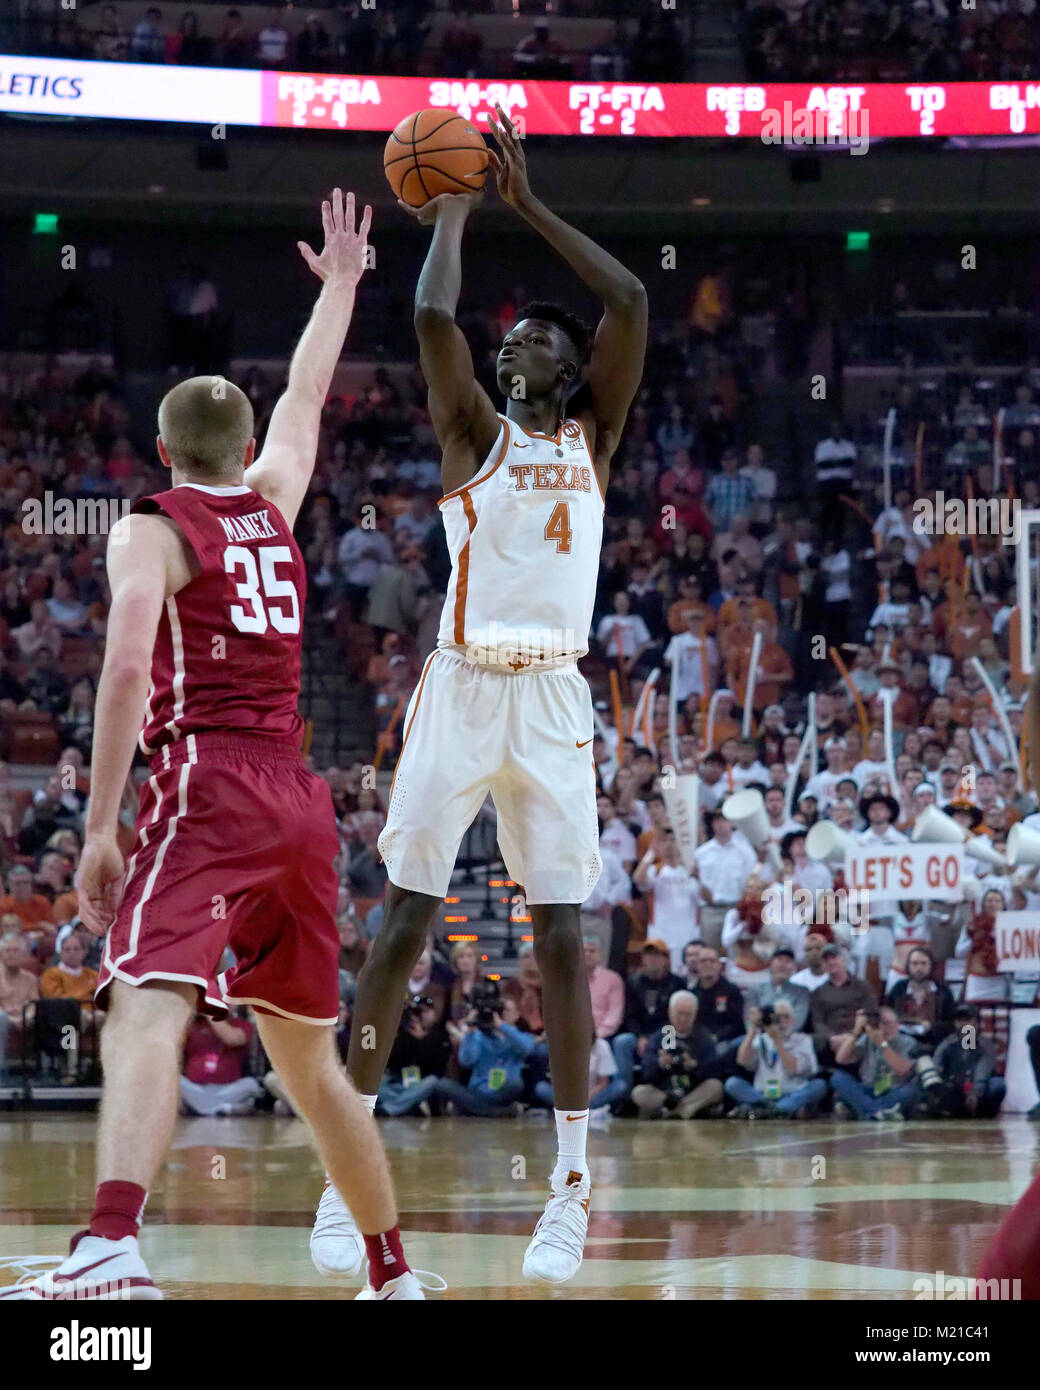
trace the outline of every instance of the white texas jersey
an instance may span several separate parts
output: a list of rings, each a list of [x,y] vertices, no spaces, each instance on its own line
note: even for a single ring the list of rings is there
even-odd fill
[[[526,668],[542,669],[569,664],[587,652],[599,568],[604,502],[585,430],[579,421],[565,418],[555,436],[532,434],[500,415],[501,430],[484,464],[467,483],[439,500],[453,568],[438,632],[438,648],[460,652],[479,665],[516,671]]]

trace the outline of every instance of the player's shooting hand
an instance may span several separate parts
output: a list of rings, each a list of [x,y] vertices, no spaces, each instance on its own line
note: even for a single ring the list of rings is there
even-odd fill
[[[494,103],[498,119],[489,116],[489,124],[500,149],[498,154],[489,150],[489,160],[496,173],[498,190],[504,201],[513,206],[519,208],[532,197],[527,175],[526,160],[521,139],[516,128],[499,103]]]
[[[484,193],[482,189],[471,192],[459,193],[443,193],[429,200],[420,207],[415,207],[398,198],[398,205],[423,226],[434,226],[442,212],[449,214],[458,214],[465,217],[483,202]]]
[[[84,924],[94,935],[104,936],[112,924],[123,896],[125,873],[124,859],[113,836],[88,836],[84,845],[75,879],[78,901],[79,916]]]
[[[356,285],[364,273],[368,231],[371,223],[371,207],[366,204],[360,226],[355,231],[355,201],[353,193],[347,193],[345,205],[342,191],[338,188],[333,191],[331,201],[322,202],[322,220],[325,242],[322,252],[319,256],[304,242],[298,242],[298,248],[308,266],[322,281]]]

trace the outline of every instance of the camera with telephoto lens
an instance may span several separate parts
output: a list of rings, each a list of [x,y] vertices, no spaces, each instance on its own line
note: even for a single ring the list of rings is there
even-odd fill
[[[759,1028],[763,1031],[774,1025],[776,1018],[775,1012],[772,1006],[766,1006],[761,1009],[761,1015],[759,1023]]]
[[[914,1061],[914,1069],[925,1091],[932,1090],[942,1085],[942,1078],[934,1065],[933,1058],[929,1055],[921,1055]]]
[[[493,1032],[497,1025],[495,1014],[501,1014],[502,1003],[500,991],[497,982],[484,979],[474,986],[470,994],[470,1002],[474,1015],[471,1021],[478,1030],[487,1033]]]
[[[404,1007],[402,1018],[402,1025],[407,1026],[415,1017],[421,1017],[423,1009],[435,1007],[435,1002],[432,998],[418,995],[409,997]]]
[[[880,1011],[872,1009],[865,1011],[866,1024],[870,1027],[875,1028],[879,1027],[880,1023]]]

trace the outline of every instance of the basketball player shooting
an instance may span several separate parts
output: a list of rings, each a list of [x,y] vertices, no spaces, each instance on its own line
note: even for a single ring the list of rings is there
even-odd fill
[[[291,361],[287,388],[273,411],[262,454],[254,463],[253,410],[246,394],[223,378],[197,377],[175,386],[159,405],[157,450],[173,481],[171,489],[140,501],[112,532],[107,559],[112,599],[98,698],[85,843],[77,879],[81,918],[106,941],[97,994],[109,1009],[101,1041],[105,1086],[99,1127],[95,1211],[58,1269],[29,1284],[24,1296],[37,1299],[161,1297],[139,1252],[137,1236],[147,1194],[170,1143],[177,1113],[182,1037],[197,1009],[213,1018],[218,1035],[229,1002],[253,1005],[263,1046],[313,1133],[327,1170],[355,1209],[370,1259],[369,1281],[359,1298],[422,1299],[422,1288],[403,1260],[389,1170],[374,1123],[338,1067],[333,1042],[338,1010],[337,834],[329,787],[303,765],[298,700],[306,569],[291,532],[313,473],[321,413],[349,324],[364,265],[370,208],[355,231],[354,197],[336,191],[322,209],[325,243],[320,256],[300,242],[301,255],[324,285]],[[142,791],[135,849],[126,869],[115,839],[118,813],[144,711],[141,745],[152,771]],[[228,944],[238,962],[228,977],[216,973]]]
[[[530,191],[522,142],[500,107],[492,128],[500,153],[491,155],[501,197],[564,259],[605,307],[593,338],[575,314],[550,303],[529,304],[504,338],[497,360],[497,385],[506,403],[501,414],[475,378],[471,353],[455,319],[461,284],[461,246],[465,224],[483,195],[442,193],[418,209],[400,205],[434,233],[415,296],[415,321],[432,420],[442,449],[443,518],[453,567],[435,651],[426,662],[405,716],[403,743],[379,847],[389,875],[382,923],[358,982],[347,1071],[365,1100],[373,1107],[415,963],[424,949],[431,920],[447,891],[461,839],[490,790],[497,808],[499,841],[510,876],[526,891],[539,967],[559,1144],[549,1198],[524,1259],[524,1276],[554,1285],[572,1277],[581,1264],[588,1219],[590,1173],[586,1157],[591,1009],[580,931],[580,907],[600,876],[591,695],[575,663],[586,651],[597,579],[608,468],[643,372],[648,303],[641,281],[594,242],[556,216]],[[350,1212],[329,1188],[311,1238],[314,1261],[324,1273],[346,1274],[361,1261]]]

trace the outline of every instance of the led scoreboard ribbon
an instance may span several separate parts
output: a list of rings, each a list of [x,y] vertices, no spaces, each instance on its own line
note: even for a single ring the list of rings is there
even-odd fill
[[[869,134],[873,137],[1040,134],[1040,83],[988,83],[827,85],[795,84],[737,85],[454,80],[417,78],[348,78],[264,73],[263,125],[388,131],[412,111],[429,106],[458,111],[481,126],[497,100],[528,134],[596,135],[642,137],[774,137],[813,130],[817,139]]]
[[[429,106],[459,112],[482,126],[498,100],[527,134],[596,135],[619,137],[712,137],[793,139],[793,143],[858,138],[1040,134],[1040,82],[1004,82],[851,84],[656,84],[636,82],[579,82],[347,76],[65,60],[0,55],[0,112],[168,122],[387,132],[409,113]]]

